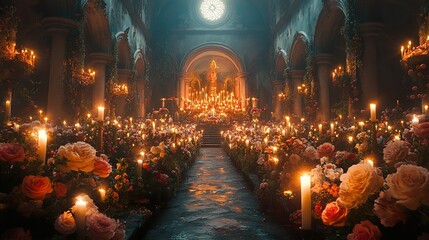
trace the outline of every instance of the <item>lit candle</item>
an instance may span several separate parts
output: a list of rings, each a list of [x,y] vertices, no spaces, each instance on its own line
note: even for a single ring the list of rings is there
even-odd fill
[[[106,109],[102,106],[99,106],[98,109],[98,121],[104,121],[104,109]]]
[[[74,213],[77,230],[77,235],[78,239],[83,239],[85,238],[86,230],[86,220],[87,202],[82,199],[82,197],[78,196],[76,201],[74,209]]]
[[[416,125],[419,124],[419,120],[414,113],[411,123],[412,125]]]
[[[320,124],[318,126],[319,136],[322,136],[323,126],[324,125]]]
[[[42,129],[38,131],[38,145],[39,159],[42,161],[42,165],[45,165],[46,157],[47,138],[47,134],[45,129]]]
[[[100,187],[98,190],[99,192],[101,202],[104,202],[106,198],[106,191],[105,189]]]
[[[11,104],[10,100],[7,100],[5,103],[5,109],[6,119],[9,119],[11,116]]]
[[[428,115],[429,111],[429,106],[428,105],[424,105],[424,114],[427,115]]]
[[[370,120],[372,121],[376,121],[376,104],[372,103],[370,105]]]
[[[311,187],[310,176],[306,174],[300,177],[301,189],[301,206],[302,222],[301,229],[306,230],[312,229],[311,228],[311,216],[312,212],[311,207]]]
[[[331,136],[334,136],[334,123],[332,123],[331,122],[330,127]]]
[[[372,168],[374,165],[374,164],[373,160],[369,159],[366,159],[365,162],[366,163],[370,164]]]
[[[138,177],[142,177],[142,168],[143,160],[139,159],[137,161],[138,165],[137,166],[137,171]]]

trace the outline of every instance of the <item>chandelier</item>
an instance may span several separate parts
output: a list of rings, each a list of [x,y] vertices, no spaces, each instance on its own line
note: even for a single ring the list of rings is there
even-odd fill
[[[92,84],[95,83],[95,71],[88,69],[86,72],[84,69],[78,70],[74,70],[74,68],[72,68],[72,78],[77,80],[81,85],[87,86]]]
[[[116,96],[127,95],[128,93],[128,86],[125,84],[121,84],[113,83],[111,86],[111,93]]]
[[[5,57],[7,60],[11,60],[16,59],[22,62],[24,62],[28,64],[29,66],[34,67],[35,65],[35,60],[36,56],[33,50],[25,48],[23,50],[19,51],[16,49],[16,43],[11,43],[6,46]]]

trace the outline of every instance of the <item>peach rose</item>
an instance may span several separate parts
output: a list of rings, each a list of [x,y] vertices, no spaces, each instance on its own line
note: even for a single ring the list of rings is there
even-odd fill
[[[94,160],[94,174],[99,176],[102,178],[107,178],[111,172],[112,170],[112,166],[106,161],[102,158],[100,157],[96,157]]]
[[[398,222],[403,221],[401,222],[405,223],[407,219],[407,215],[401,207],[397,204],[396,205],[396,200],[392,198],[390,194],[387,192],[380,192],[379,196],[375,201],[374,206],[374,210],[375,214],[379,217],[381,224],[386,227],[391,227],[395,226]]]
[[[397,199],[397,203],[407,208],[412,210],[416,210],[422,204],[429,206],[429,171],[425,168],[418,166],[407,164],[401,166],[397,168],[397,172],[387,176],[386,181],[389,188],[388,192],[390,193],[393,198]]]
[[[21,185],[21,187],[22,193],[26,196],[32,199],[34,199],[43,200],[46,196],[48,194],[52,192],[53,190],[52,188],[50,178],[46,177],[30,175],[25,177],[24,178]]]
[[[58,198],[62,198],[66,196],[67,194],[68,188],[66,184],[59,182],[54,185],[54,187],[55,193]]]
[[[14,229],[10,229],[3,233],[0,237],[0,239],[5,240],[31,240],[32,238],[30,231],[26,230],[25,230],[22,228],[12,228]]]
[[[117,228],[118,228],[118,224],[116,220],[108,217],[106,215],[97,212],[87,217],[87,223],[86,221],[88,234],[91,239],[101,239],[99,240],[109,239],[113,238],[115,236]]]
[[[419,137],[429,137],[429,122],[423,122],[419,124],[418,124],[413,127],[413,131],[414,135],[418,136]]]
[[[367,220],[363,221],[359,222],[361,223],[355,225],[352,233],[347,235],[347,239],[350,240],[376,240],[380,238],[381,238],[381,233],[378,227]]]
[[[383,186],[384,180],[380,172],[377,168],[373,168],[369,163],[362,163],[351,166],[346,173],[340,176],[341,183],[340,185],[339,196],[337,202],[342,206],[351,209],[356,208],[365,203],[369,196],[377,191]]]
[[[65,235],[69,235],[75,232],[76,230],[76,223],[72,213],[69,211],[67,211],[60,215],[59,215],[54,224],[54,227],[60,234]]]
[[[58,150],[58,155],[67,159],[68,160],[65,166],[59,166],[60,170],[68,172],[69,171],[77,171],[90,172],[94,170],[94,159],[96,156],[96,150],[90,145],[84,142],[77,142],[72,144],[69,143],[64,146],[61,146]]]
[[[410,143],[400,140],[398,141],[389,141],[383,150],[383,159],[384,159],[386,163],[393,165],[396,163],[403,161],[407,158],[408,154],[410,151]]]
[[[328,142],[326,142],[321,145],[317,147],[317,155],[319,158],[332,156],[334,152],[335,148],[336,147],[332,144]]]
[[[21,162],[24,160],[25,156],[24,150],[23,146],[17,144],[1,143],[0,144],[0,160],[2,160],[6,162],[11,165],[16,163],[17,162]]]
[[[347,208],[343,208],[336,203],[338,202],[332,202],[327,204],[321,215],[322,220],[325,225],[340,227],[344,226],[347,220],[348,210]]]

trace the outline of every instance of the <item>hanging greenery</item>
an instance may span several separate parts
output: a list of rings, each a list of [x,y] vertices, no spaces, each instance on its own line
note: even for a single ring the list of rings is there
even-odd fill
[[[306,116],[309,121],[313,121],[316,119],[316,115],[318,110],[318,97],[319,99],[318,93],[319,91],[317,81],[315,81],[314,64],[313,58],[314,58],[310,43],[308,43],[306,49],[306,66],[304,78],[304,83],[307,88],[307,94],[304,95],[304,102],[305,112]]]

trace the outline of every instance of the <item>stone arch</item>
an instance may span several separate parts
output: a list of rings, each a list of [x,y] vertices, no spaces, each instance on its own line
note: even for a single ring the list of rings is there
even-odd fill
[[[86,41],[87,50],[92,53],[100,53],[111,54],[112,50],[111,49],[111,34],[109,26],[108,17],[106,10],[106,3],[102,0],[87,0],[82,2],[82,6],[84,11],[85,17],[85,27]]]
[[[344,24],[346,14],[346,10],[345,3],[341,0],[327,0],[324,4],[324,6],[319,15],[315,29],[314,42],[316,53],[328,53],[333,51],[335,46],[335,39],[340,31],[340,30]]]
[[[308,54],[307,49],[309,44],[309,40],[305,32],[300,31],[295,34],[293,42],[290,51],[290,65],[292,69],[297,69],[304,70],[306,67],[306,59]]]
[[[138,117],[145,117],[148,104],[148,100],[146,90],[146,65],[144,54],[144,50],[142,49],[138,49],[134,54],[135,64],[134,62],[134,67],[136,79],[136,84],[138,91],[138,99],[139,105],[138,107],[139,111],[137,114]]]
[[[287,54],[283,49],[279,49],[275,59],[275,79],[278,81],[283,81],[285,76],[285,71],[287,68],[287,58],[288,60]]]

